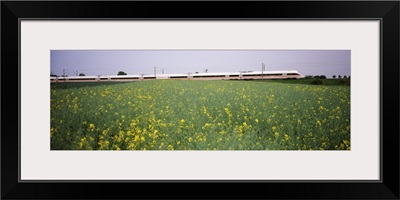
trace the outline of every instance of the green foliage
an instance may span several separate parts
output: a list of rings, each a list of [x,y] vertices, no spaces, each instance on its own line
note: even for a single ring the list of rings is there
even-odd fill
[[[319,79],[315,79],[311,81],[310,84],[315,85],[322,85],[323,83],[324,82]]]
[[[253,150],[350,150],[350,88],[346,86],[336,86],[301,84],[286,83],[275,81],[218,81],[154,80],[148,81],[113,84],[103,83],[68,83],[51,85],[51,113],[50,126],[51,149],[92,150]]]
[[[346,79],[343,81],[339,81],[344,79],[319,79],[322,81],[322,85],[331,86],[344,86],[342,85],[350,86],[350,79]],[[310,85],[313,80],[315,80],[316,79],[311,79],[311,82],[310,79],[296,79],[294,80],[265,80],[261,82],[271,82],[289,84],[305,84]]]
[[[350,79],[339,79],[339,84],[342,85],[350,85]]]
[[[123,71],[119,71],[117,75],[126,75],[128,74]]]
[[[315,79],[326,79],[326,76],[324,75],[318,75],[313,77]]]
[[[305,79],[312,79],[314,77],[311,75],[307,75],[306,74]]]

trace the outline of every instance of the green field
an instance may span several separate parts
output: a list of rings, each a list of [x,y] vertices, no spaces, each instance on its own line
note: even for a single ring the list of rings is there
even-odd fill
[[[334,84],[334,80],[327,80],[331,84],[321,85],[306,84],[303,80],[279,81],[208,81],[170,80],[153,80],[149,81],[124,83],[59,83],[51,85],[51,125],[50,134],[52,150],[243,150],[350,150],[350,88],[348,84]]]

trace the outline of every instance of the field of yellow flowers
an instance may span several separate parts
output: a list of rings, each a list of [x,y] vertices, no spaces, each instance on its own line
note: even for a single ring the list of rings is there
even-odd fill
[[[300,84],[291,84],[276,82],[234,81],[153,80],[149,81],[124,83],[60,83],[51,85],[51,125],[50,130],[51,150],[350,150],[350,86],[331,86]]]

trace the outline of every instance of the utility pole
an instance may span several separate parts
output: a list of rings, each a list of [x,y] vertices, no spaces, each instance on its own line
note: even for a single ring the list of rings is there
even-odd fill
[[[65,69],[63,69],[63,73],[64,83],[65,81]]]
[[[263,81],[263,76],[265,68],[264,63],[262,63],[262,79]]]
[[[78,76],[78,71],[76,69],[76,76]]]
[[[154,76],[156,79],[156,67],[154,67]]]
[[[162,68],[162,74],[164,74],[164,68]]]

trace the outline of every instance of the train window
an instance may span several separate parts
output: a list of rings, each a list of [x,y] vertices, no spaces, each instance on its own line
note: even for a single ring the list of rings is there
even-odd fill
[[[276,74],[245,74],[242,76],[273,76]]]
[[[77,80],[97,80],[95,78],[91,78],[81,79],[77,79],[72,78],[68,79],[65,80],[69,80],[74,81]]]
[[[117,77],[115,78],[111,78],[111,80],[115,80],[128,79],[128,80],[131,79],[138,79],[138,77]],[[101,78],[101,80],[102,80],[102,79]]]
[[[173,79],[174,78],[189,78],[186,76],[173,76],[169,77]]]
[[[200,76],[198,77],[207,78],[220,77],[225,77],[225,75],[207,75],[205,76]]]

